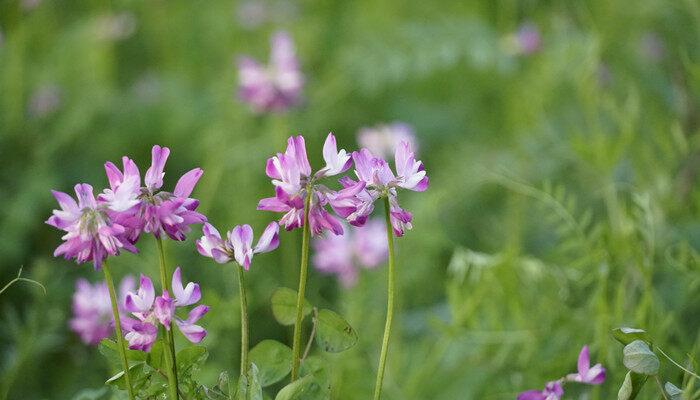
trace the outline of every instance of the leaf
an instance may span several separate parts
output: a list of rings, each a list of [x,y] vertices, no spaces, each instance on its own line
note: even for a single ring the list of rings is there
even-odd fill
[[[178,352],[176,358],[177,371],[178,379],[184,381],[189,381],[193,373],[198,370],[207,358],[209,356],[206,348],[202,346],[191,346],[183,349]]]
[[[677,387],[673,384],[669,382],[666,382],[664,386],[666,392],[669,396],[670,400],[681,400],[682,398],[682,390]]]
[[[336,353],[344,351],[354,346],[357,342],[358,338],[357,334],[354,330],[344,318],[331,310],[323,309],[319,311],[317,318],[317,342],[321,348],[327,352]]]
[[[271,298],[272,311],[275,318],[281,325],[291,325],[295,323],[296,317],[296,307],[298,294],[297,291],[284,287],[280,287],[274,291]],[[312,308],[311,304],[304,298],[303,314],[303,318],[311,312]]]
[[[165,356],[166,358],[165,343],[161,340],[157,340],[153,345],[150,351],[146,360],[147,364],[153,368],[165,372],[166,370],[166,363]]]
[[[614,338],[619,342],[624,345],[628,345],[635,340],[641,340],[645,342],[650,345],[652,345],[652,341],[647,332],[641,329],[626,327],[621,327],[613,329],[612,333]]]
[[[300,371],[300,378],[309,375],[314,375],[318,383],[330,390],[330,375],[328,369],[326,368],[326,364],[322,358],[315,356],[309,356],[301,362]]]
[[[119,349],[117,343],[110,339],[103,339],[98,346],[98,350],[107,360],[112,367],[116,370],[123,370],[123,366]],[[136,350],[132,350],[126,349],[127,359],[130,361],[146,361],[148,354],[144,352]]]
[[[98,389],[84,389],[77,393],[73,398],[73,400],[104,400],[108,398],[109,388],[105,386]]]
[[[623,364],[630,370],[637,373],[647,375],[657,375],[660,363],[658,357],[652,352],[647,344],[641,340],[635,340],[623,348]]]
[[[129,375],[131,383],[133,388],[136,389],[142,385],[149,375],[145,370],[145,366],[146,366],[144,362],[140,362],[135,364],[134,364],[129,367]],[[117,387],[122,390],[126,390],[126,381],[124,375],[124,371],[122,370],[108,379],[105,383],[109,385],[113,385]]]
[[[629,370],[618,393],[618,400],[632,400],[636,398],[645,383],[647,379],[647,376],[630,371]]]
[[[242,374],[239,379],[238,384],[237,391],[234,398],[236,400],[263,400],[262,386],[260,384],[258,376],[258,367],[253,363],[251,363],[247,374]]]
[[[275,400],[324,400],[330,398],[330,392],[320,383],[319,383],[315,375],[308,375],[297,380],[282,388],[275,398]]]
[[[249,361],[258,367],[258,376],[261,387],[266,387],[280,381],[291,371],[292,355],[292,350],[287,346],[275,340],[263,340],[252,349],[249,354]]]

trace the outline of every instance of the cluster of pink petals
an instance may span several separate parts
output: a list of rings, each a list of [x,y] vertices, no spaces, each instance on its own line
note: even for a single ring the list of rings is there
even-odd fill
[[[93,284],[82,278],[76,281],[76,289],[73,295],[72,302],[73,317],[69,322],[70,329],[76,333],[85,344],[92,345],[97,345],[101,340],[110,336],[114,330],[114,322],[109,293],[107,285],[105,281],[103,281]],[[133,290],[134,284],[134,279],[130,276],[126,276],[121,282],[119,287],[120,299],[120,306],[126,297],[126,293]],[[119,312],[125,312],[121,306]]]
[[[275,221],[268,225],[259,239],[257,244],[253,248],[253,231],[250,225],[239,225],[228,231],[226,240],[223,240],[218,230],[210,224],[206,223],[203,228],[203,235],[200,239],[196,241],[196,247],[200,254],[213,259],[217,262],[223,264],[234,260],[242,267],[246,270],[249,270],[254,254],[269,252],[275,249],[279,246],[279,226]]]
[[[261,199],[256,209],[284,213],[279,222],[287,231],[302,227],[304,219],[305,196],[311,196],[309,212],[309,225],[312,234],[318,235],[327,230],[339,235],[344,232],[341,223],[327,211],[326,207],[337,194],[323,185],[316,184],[316,180],[342,173],[348,170],[352,164],[351,156],[343,149],[337,150],[336,140],[333,134],[329,133],[323,146],[323,158],[326,165],[313,175],[308,159],[304,139],[301,135],[289,138],[286,151],[268,159],[266,166],[266,175],[270,177],[275,188],[275,197]]]
[[[263,66],[250,57],[242,57],[238,63],[239,87],[239,95],[242,100],[249,104],[254,112],[275,112],[284,111],[299,103],[304,81],[295,53],[294,45],[289,35],[284,32],[278,32],[271,38],[271,53],[269,65]]]
[[[358,266],[370,269],[378,266],[385,262],[388,256],[388,251],[386,237],[386,228],[382,219],[373,219],[362,227],[346,229],[344,235],[331,235],[314,238],[313,246],[315,251],[313,258],[314,265],[319,272],[330,274],[335,274],[342,285],[347,288],[354,286],[358,278]]]
[[[136,318],[122,317],[121,322],[126,332],[125,337],[129,344],[129,348],[148,352],[156,341],[159,322],[169,331],[171,322],[174,320],[181,333],[192,343],[198,343],[202,341],[208,332],[202,327],[195,324],[200,318],[208,312],[209,306],[199,305],[190,310],[186,319],[179,319],[175,314],[177,308],[190,306],[198,302],[201,298],[201,293],[199,285],[191,282],[183,287],[180,267],[177,267],[172,277],[172,290],[174,298],[170,297],[168,291],[164,290],[161,296],[155,298],[155,291],[151,279],[143,274],[140,278],[140,286],[137,292],[127,292],[124,303],[124,309],[132,314]]]
[[[590,360],[589,349],[587,345],[581,349],[578,359],[577,368],[577,373],[569,374],[566,377],[556,381],[549,382],[542,391],[536,390],[530,390],[519,394],[516,400],[560,400],[564,393],[563,388],[563,383],[567,381],[572,382],[576,382],[593,385],[601,385],[605,380],[605,370],[600,363],[590,367]]]
[[[366,127],[359,130],[357,135],[357,139],[360,146],[381,157],[386,158],[392,155],[397,147],[403,142],[407,142],[414,151],[418,149],[414,130],[410,125],[402,122],[392,122],[394,123],[380,125],[372,127]]]

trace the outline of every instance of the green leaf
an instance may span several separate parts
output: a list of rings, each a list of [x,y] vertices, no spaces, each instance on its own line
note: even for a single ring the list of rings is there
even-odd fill
[[[647,375],[657,375],[660,363],[658,358],[650,349],[646,342],[639,340],[635,340],[624,347],[623,354],[623,364],[630,370],[637,373]]]
[[[123,366],[119,349],[117,343],[110,339],[103,339],[98,346],[98,350],[107,360],[112,367],[116,370],[122,370]],[[141,351],[127,349],[126,352],[128,361],[146,361],[148,354]]]
[[[148,356],[146,360],[147,364],[153,368],[160,371],[165,372],[166,370],[166,360],[165,362],[166,352],[165,343],[161,340],[159,340],[154,343]]]
[[[612,333],[614,338],[619,342],[624,345],[628,345],[635,340],[641,340],[645,342],[650,345],[652,345],[652,341],[647,332],[641,329],[626,327],[621,327],[613,329]]]
[[[77,393],[73,398],[73,400],[104,400],[108,398],[109,388],[105,386],[98,389],[84,389]]]
[[[647,376],[630,371],[629,370],[618,393],[618,400],[632,400],[636,398],[645,383],[647,379]]]
[[[330,391],[330,375],[325,362],[322,358],[315,356],[309,356],[301,362],[300,371],[300,378],[309,375],[314,375],[318,383],[325,387],[328,387]]]
[[[275,400],[323,400],[331,398],[329,390],[320,383],[319,383],[315,375],[308,375],[297,380],[282,388],[275,398]]]
[[[291,372],[292,354],[292,350],[287,346],[275,340],[263,340],[252,349],[249,354],[249,361],[257,366],[259,370],[258,374],[260,385],[266,387],[280,381]]]
[[[129,367],[129,375],[132,386],[136,389],[143,385],[144,381],[148,378],[149,374],[146,372],[145,367],[146,366],[144,362],[141,362],[134,364]],[[123,370],[108,379],[105,383],[109,385],[113,385],[117,387],[122,390],[126,390],[126,383],[124,375],[124,371]]]
[[[357,334],[354,330],[344,318],[338,314],[332,311],[325,309],[319,311],[317,318],[317,342],[321,348],[327,352],[336,353],[344,351],[354,346],[357,342],[358,338]]]
[[[183,349],[178,352],[176,357],[177,371],[178,379],[184,381],[190,381],[192,376],[201,366],[208,357],[208,353],[206,348],[202,346],[191,346]]]
[[[682,390],[677,387],[673,384],[669,382],[666,382],[664,386],[666,392],[669,396],[670,400],[681,400],[682,398]]]
[[[296,306],[298,293],[294,290],[284,287],[280,287],[274,291],[271,298],[272,311],[275,318],[281,325],[291,325],[295,323],[296,317]],[[311,304],[304,298],[303,315],[305,317],[311,312],[312,308]]]
[[[239,379],[238,384],[237,391],[234,397],[235,400],[262,400],[263,398],[262,386],[260,385],[257,366],[253,363],[251,363],[247,374],[242,374]]]

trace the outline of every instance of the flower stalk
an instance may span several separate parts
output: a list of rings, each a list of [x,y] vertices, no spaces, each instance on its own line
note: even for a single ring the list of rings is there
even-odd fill
[[[235,266],[238,272],[239,294],[240,300],[241,332],[241,375],[247,374],[248,368],[249,333],[248,323],[247,300],[243,267],[239,266]]]
[[[168,354],[165,356],[168,381],[169,398],[176,400],[178,399],[178,385],[177,376],[176,355],[175,351],[173,330],[171,320],[170,325],[170,329],[166,329],[166,349]],[[165,257],[162,240],[160,237],[156,237],[159,254],[159,267],[162,289],[164,291],[170,292],[171,290],[168,284],[167,275],[168,277],[167,268],[165,262]]]
[[[387,356],[393,316],[394,301],[395,293],[395,279],[394,250],[393,235],[390,210],[390,201],[388,196],[384,198],[385,202],[386,231],[387,235],[388,253],[388,280],[387,303],[387,313],[382,345],[381,349],[374,394],[374,400],[380,399]]]
[[[126,352],[126,348],[122,332],[120,319],[119,315],[116,295],[110,269],[106,259],[102,263],[102,268],[109,291],[117,339],[119,351],[123,366],[126,385],[129,398],[131,400],[135,399],[129,373],[129,367]]]
[[[299,285],[296,309],[296,318],[294,327],[293,344],[293,356],[291,376],[292,383],[298,378],[301,350],[301,325],[303,317],[303,308],[305,296],[305,290],[307,275],[309,252],[310,233],[309,220],[309,212],[312,194],[310,184],[307,187],[307,194],[305,200],[303,228],[302,245],[302,251],[300,265]]]

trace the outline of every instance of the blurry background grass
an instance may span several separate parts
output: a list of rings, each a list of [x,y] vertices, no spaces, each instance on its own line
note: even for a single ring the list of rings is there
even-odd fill
[[[108,373],[105,361],[66,328],[75,278],[100,279],[90,268],[50,257],[61,235],[43,223],[55,205],[48,189],[69,191],[77,181],[106,186],[102,163],[130,154],[144,171],[152,144],[168,145],[173,151],[166,170],[166,186],[195,165],[206,171],[195,193],[211,221],[221,228],[249,222],[258,230],[275,215],[254,211],[258,199],[273,193],[264,172],[264,159],[283,148],[285,138],[295,132],[305,134],[312,164],[319,166],[321,142],[329,130],[335,132],[343,148],[355,148],[355,133],[360,127],[399,119],[415,126],[432,187],[424,194],[404,194],[402,204],[414,213],[414,230],[398,241],[399,313],[385,381],[386,399],[506,399],[573,370],[580,346],[590,343],[593,358],[609,370],[607,383],[591,392],[591,398],[613,398],[624,376],[620,347],[610,338],[609,329],[623,324],[644,327],[678,359],[697,353],[700,298],[697,248],[700,244],[698,172],[700,165],[698,90],[700,86],[700,7],[697,2],[597,0],[585,2],[449,1],[245,1],[72,1],[25,0],[0,2],[0,279],[6,283],[23,264],[27,276],[45,283],[49,295],[32,286],[15,285],[0,297],[0,394],[13,399],[70,398],[85,388],[100,389]],[[364,271],[357,287],[344,292],[332,278],[311,273],[308,298],[344,313],[360,333],[359,346],[332,358],[335,399],[369,398],[384,317],[386,270]],[[235,56],[244,53],[266,59],[269,35],[282,28],[294,37],[307,81],[304,106],[286,115],[257,117],[235,98]],[[167,243],[169,261],[183,266],[187,278],[202,282],[205,299],[213,308],[204,321],[210,333],[205,342],[211,355],[200,377],[212,385],[221,370],[236,373],[239,332],[234,271],[196,255],[192,234],[186,243]],[[268,299],[273,287],[296,285],[299,233],[283,233],[281,250],[258,258],[250,274],[251,343],[270,337],[289,342],[291,332],[273,322]],[[144,237],[141,256],[123,255],[113,262],[117,274],[157,272],[155,244]],[[541,29],[540,50],[530,55],[515,54],[511,35],[527,21]],[[669,368],[666,378],[680,384],[680,374]],[[642,398],[655,398],[648,386]]]

